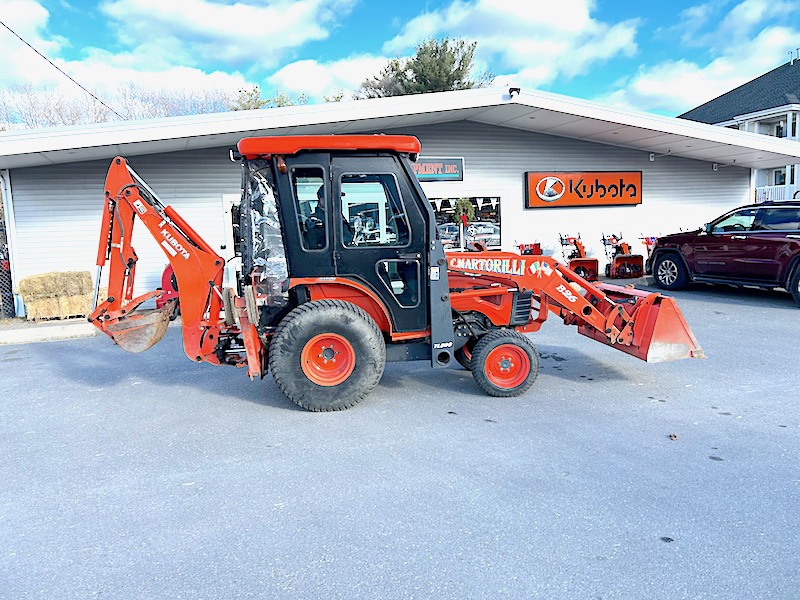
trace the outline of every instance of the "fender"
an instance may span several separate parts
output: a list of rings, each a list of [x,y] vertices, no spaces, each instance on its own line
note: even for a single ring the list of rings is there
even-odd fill
[[[309,300],[334,299],[343,300],[359,306],[372,317],[381,331],[388,334],[392,341],[403,341],[423,338],[431,335],[429,330],[399,333],[394,331],[390,314],[378,295],[366,286],[350,279],[341,277],[310,277],[308,278],[290,278],[288,285],[289,289],[303,286],[309,291]]]
[[[687,272],[690,281],[694,281],[695,275],[682,252],[678,248],[670,247],[657,249],[653,254],[650,261],[651,267],[651,275],[652,273],[652,268],[656,263],[662,254],[671,254],[676,255],[683,265]]]

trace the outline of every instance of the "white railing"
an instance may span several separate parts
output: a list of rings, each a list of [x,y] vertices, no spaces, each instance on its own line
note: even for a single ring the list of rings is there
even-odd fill
[[[800,199],[800,186],[796,185],[778,185],[774,186],[766,186],[756,187],[756,202],[771,201],[778,201],[796,199]]]

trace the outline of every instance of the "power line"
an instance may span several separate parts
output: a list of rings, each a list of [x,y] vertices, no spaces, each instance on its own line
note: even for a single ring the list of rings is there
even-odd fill
[[[57,70],[99,103],[121,119],[126,121],[125,117],[112,108],[95,95],[55,64],[47,57],[25,40],[0,19],[0,24],[22,42]]]

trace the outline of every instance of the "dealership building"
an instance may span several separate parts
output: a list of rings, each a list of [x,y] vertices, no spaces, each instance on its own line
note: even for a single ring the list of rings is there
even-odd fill
[[[453,219],[456,203],[466,198],[475,210],[470,234],[506,251],[524,243],[540,243],[544,253],[562,259],[561,235],[580,236],[590,255],[605,263],[603,235],[621,235],[639,253],[647,252],[639,239],[697,227],[726,210],[755,201],[755,173],[800,162],[800,142],[686,120],[618,109],[556,94],[510,88],[481,89],[142,121],[118,122],[54,129],[15,131],[0,133],[0,186],[3,229],[0,241],[12,287],[28,275],[58,271],[94,271],[106,172],[112,157],[122,154],[164,202],[173,206],[224,258],[231,258],[230,213],[240,194],[240,170],[228,153],[243,136],[388,133],[415,135],[423,148],[415,170],[445,232]],[[138,256],[136,293],[158,288],[167,258],[141,225],[133,237]],[[22,315],[21,299],[14,297],[15,312]]]

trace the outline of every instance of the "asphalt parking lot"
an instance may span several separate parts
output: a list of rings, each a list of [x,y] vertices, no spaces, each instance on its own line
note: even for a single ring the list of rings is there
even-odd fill
[[[784,293],[702,287],[673,294],[709,358],[650,365],[586,339],[552,319],[533,338],[543,359],[535,386],[521,398],[497,399],[484,396],[465,370],[432,370],[423,364],[390,364],[377,390],[357,407],[340,413],[318,414],[300,411],[281,396],[271,379],[251,383],[242,371],[194,364],[183,356],[179,330],[172,327],[161,344],[140,355],[125,354],[104,337],[0,347],[0,452],[0,599],[169,598],[389,598],[797,598],[800,594],[800,410],[797,352],[800,310]]]

